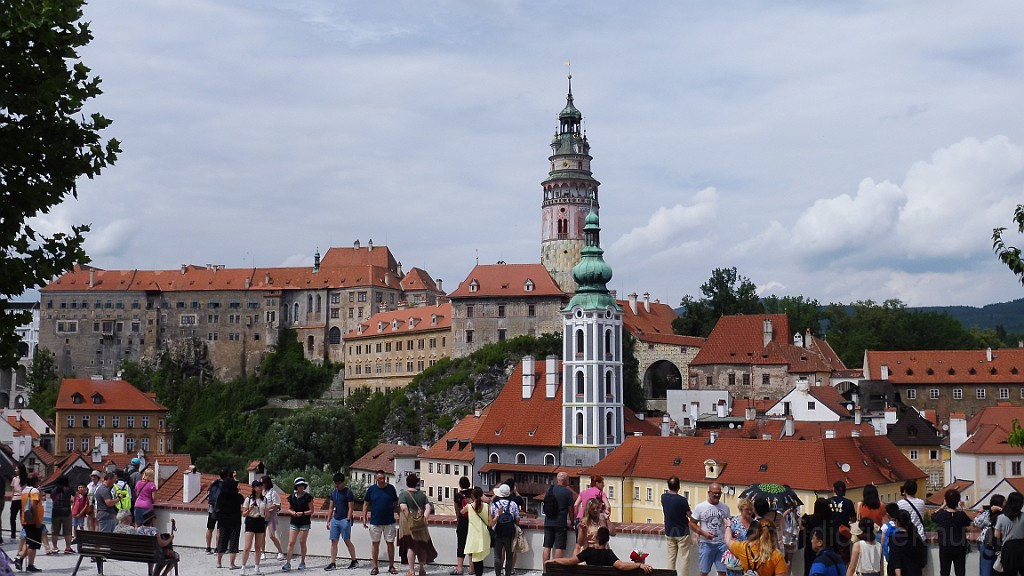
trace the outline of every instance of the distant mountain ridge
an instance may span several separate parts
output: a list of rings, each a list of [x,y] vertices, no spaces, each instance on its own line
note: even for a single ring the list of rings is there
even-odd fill
[[[1024,297],[1013,301],[986,305],[982,307],[958,306],[915,307],[908,309],[915,310],[941,312],[947,313],[956,319],[966,328],[978,327],[984,329],[994,329],[998,326],[1002,326],[1008,333],[1017,334],[1024,332]]]

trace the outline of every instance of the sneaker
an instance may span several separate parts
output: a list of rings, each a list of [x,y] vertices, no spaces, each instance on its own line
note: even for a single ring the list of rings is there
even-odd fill
[[[291,566],[290,562],[285,562],[282,566],[281,570],[286,572],[291,570]]]
[[[265,551],[262,555],[261,560],[263,561],[267,561],[268,559],[268,555]]]
[[[298,570],[300,570],[301,571],[306,569],[306,566],[304,561],[300,561],[299,565],[298,566]]]
[[[348,569],[353,569],[358,567],[358,564],[356,560],[351,560],[351,561],[348,566]]]
[[[248,570],[247,566],[243,565],[241,568],[241,573],[240,571],[241,576],[247,576],[248,572]]]
[[[330,562],[324,569],[326,571],[332,571],[336,569],[336,565],[334,562]]]
[[[207,550],[206,548],[206,554],[209,555],[213,555],[215,552],[212,550],[208,548]]]
[[[17,557],[14,561],[15,566],[18,571],[22,571],[23,569],[23,558],[19,557]]]
[[[25,569],[26,572],[41,572],[42,570],[38,568],[33,565],[28,565]]]
[[[259,576],[263,574],[259,565],[256,565],[253,573],[255,576]]]
[[[277,555],[276,559],[279,561],[284,561],[285,559],[285,558],[284,554],[279,552]]]

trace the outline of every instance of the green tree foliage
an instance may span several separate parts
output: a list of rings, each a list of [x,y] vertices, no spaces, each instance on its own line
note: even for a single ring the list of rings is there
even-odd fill
[[[341,366],[329,363],[318,365],[306,360],[295,330],[286,329],[281,331],[274,352],[266,357],[260,366],[257,376],[258,387],[266,396],[285,396],[304,399],[320,397],[328,388]]]
[[[717,268],[713,270],[710,278],[700,288],[703,297],[699,300],[687,295],[681,300],[681,305],[684,309],[683,314],[673,321],[673,328],[676,334],[705,337],[709,334],[720,317],[726,315],[763,313],[764,309],[756,293],[756,286],[747,278],[738,274],[737,269],[733,268]]]
[[[1024,259],[1022,259],[1022,252],[1020,248],[1006,245],[1003,236],[1006,228],[1004,227],[993,229],[992,241],[993,239],[993,249],[1000,260],[1010,269],[1013,274],[1017,276],[1020,282],[1024,285]],[[1016,206],[1013,220],[1018,225],[1017,229],[1019,233],[1024,234],[1024,204]]]
[[[763,299],[764,312],[770,314],[786,314],[791,331],[804,331],[810,328],[811,334],[821,335],[822,306],[817,300],[806,298],[802,296],[789,296],[779,297],[772,295]]]
[[[859,301],[850,305],[832,304],[823,312],[828,324],[827,332],[828,342],[848,367],[861,367],[865,350],[942,350],[979,348],[979,343],[975,336],[947,313],[916,311],[910,311],[900,300],[888,300],[880,304],[870,301]]]
[[[336,470],[350,463],[361,454],[354,454],[356,442],[356,424],[351,411],[342,404],[302,410],[283,420],[274,422],[270,429],[271,442],[267,448],[265,459],[273,469],[296,469],[311,466]]]
[[[113,139],[104,142],[98,133],[112,123],[98,112],[86,117],[80,113],[87,101],[101,94],[99,77],[90,76],[90,69],[79,61],[78,50],[93,39],[87,23],[80,22],[82,0],[0,0],[0,193],[0,302],[0,367],[9,368],[16,364],[18,338],[14,329],[31,321],[29,312],[13,313],[8,301],[87,260],[83,245],[88,226],[75,226],[69,231],[47,235],[33,228],[29,219],[46,212],[69,196],[77,196],[77,181],[82,175],[92,179],[116,159],[120,144]]]
[[[27,372],[26,379],[31,391],[31,395],[28,406],[45,419],[52,420],[55,413],[55,406],[58,396],[61,380],[55,359],[52,353],[43,347],[38,347]]]
[[[632,335],[624,331],[623,351],[624,393],[623,404],[635,411],[642,411],[646,409],[646,400],[639,370],[639,362],[635,353],[637,342]]]

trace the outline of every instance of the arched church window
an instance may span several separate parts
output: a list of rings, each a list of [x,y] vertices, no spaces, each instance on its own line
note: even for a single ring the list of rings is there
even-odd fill
[[[609,440],[614,440],[615,436],[613,427],[614,419],[613,413],[610,409],[606,414],[605,419],[605,428],[606,438]]]
[[[608,359],[612,359],[612,330],[608,328],[605,332],[605,353]]]
[[[577,329],[575,333],[575,354],[577,358],[582,358],[584,354],[584,331],[581,329]]]
[[[575,418],[575,434],[578,438],[582,438],[584,434],[584,417],[582,412],[577,412]]]
[[[605,395],[607,400],[613,399],[613,378],[612,371],[610,370],[605,373]]]
[[[577,397],[583,397],[585,389],[585,379],[584,375],[582,371],[576,372],[575,393]]]
[[[524,453],[520,452],[516,454],[516,464],[526,464],[526,457]]]
[[[329,343],[333,345],[341,344],[341,333],[339,327],[332,327],[329,332]]]

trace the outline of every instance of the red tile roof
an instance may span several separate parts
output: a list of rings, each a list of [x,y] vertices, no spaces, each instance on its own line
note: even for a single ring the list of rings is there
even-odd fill
[[[731,416],[745,418],[746,414],[746,409],[752,405],[755,409],[757,415],[763,415],[769,409],[777,403],[777,400],[771,399],[743,399],[742,401],[738,400],[732,403]]]
[[[839,391],[831,386],[824,385],[822,386],[809,386],[808,391],[810,395],[827,407],[841,418],[853,417],[846,405],[846,401]]]
[[[164,411],[168,409],[160,404],[152,397],[125,381],[117,380],[64,379],[61,384],[56,406],[57,411],[83,410],[88,411],[106,410],[113,411]],[[94,394],[100,394],[102,398],[101,404],[94,403],[93,398]],[[79,404],[74,401],[76,394],[81,396],[82,400]]]
[[[388,474],[395,474],[395,468],[394,461],[396,457],[419,457],[425,450],[418,446],[381,443],[359,458],[351,464],[350,468],[354,469],[374,471],[383,470]]]
[[[829,372],[846,368],[826,341],[811,336],[805,347],[799,347],[792,343],[786,314],[757,314],[753,315],[725,316],[721,317],[690,366],[729,364],[758,365],[787,365],[791,373]],[[767,346],[764,342],[764,325],[766,320],[770,320],[772,325],[772,336]]]
[[[445,330],[450,330],[451,324],[452,307],[450,303],[429,306],[401,309],[374,314],[359,324],[359,328],[354,329],[344,336],[345,341],[391,335],[414,334],[430,331]],[[411,319],[413,327],[409,327]]]
[[[56,457],[41,446],[36,446],[28,453],[35,456],[43,465],[48,467],[53,465],[57,461]]]
[[[711,459],[723,465],[717,481],[723,484],[742,486],[765,481],[790,485],[793,489],[830,491],[835,480],[844,480],[851,489],[861,487],[870,483],[883,484],[923,478],[927,476],[883,436],[827,439],[819,441],[767,440],[721,438],[711,445],[703,438],[671,436],[667,437],[630,437],[590,470],[590,474],[600,474],[606,477],[663,478],[675,475],[685,482],[707,482],[704,460]],[[850,472],[842,472],[843,464],[849,465]]]
[[[397,269],[397,263],[387,245],[376,245],[368,244],[367,246],[353,247],[333,247],[328,249],[321,259],[321,268],[366,265],[392,269]]]
[[[482,409],[480,418],[471,413],[463,418],[444,436],[419,456],[423,459],[436,459],[466,461],[473,461],[474,455],[472,440],[486,416],[489,406]]]
[[[978,411],[967,423],[968,440],[955,450],[959,453],[984,454],[1024,454],[1024,448],[1013,447],[1008,444],[1009,434],[1013,427],[1013,420],[1024,421],[1024,407],[1014,406],[1007,403],[1000,403],[999,405],[985,407]]]
[[[989,406],[981,408],[967,423],[967,430],[968,434],[973,434],[978,427],[983,424],[992,424],[997,425],[1008,431],[1012,430],[1014,419],[1024,423],[1024,406],[1014,406],[1007,402],[1001,402],[994,406]]]
[[[402,278],[400,284],[403,291],[419,291],[423,290],[432,291],[437,291],[437,285],[427,272],[420,268],[414,267]]]
[[[655,302],[648,303],[650,308],[649,313],[643,302],[637,302],[636,306],[637,310],[634,314],[628,300],[617,300],[624,311],[623,325],[629,333],[642,342],[669,344],[682,346],[699,347],[703,345],[705,339],[697,337],[675,335],[672,328],[672,321],[678,316],[674,310],[666,304]]]
[[[943,506],[945,501],[945,495],[949,490],[954,489],[961,493],[975,483],[973,481],[963,480],[958,480],[944,487],[940,490],[927,497],[925,500],[926,504],[934,506]]]
[[[476,265],[455,291],[449,294],[450,298],[521,297],[547,297],[564,295],[543,264],[495,264],[493,265]],[[533,282],[533,289],[527,292],[526,287],[528,281]],[[478,287],[475,291],[471,291],[471,286],[474,282]]]
[[[21,418],[20,421],[16,415],[11,415],[6,418],[8,423],[14,430],[16,436],[23,436],[27,435],[33,438],[39,438],[40,436],[39,432],[34,429],[26,418]]]
[[[987,350],[882,351],[866,351],[865,378],[881,379],[881,366],[889,366],[888,380],[898,384],[935,384],[996,383],[1019,384],[1024,376],[1024,348],[992,349],[992,362],[987,360]]]

